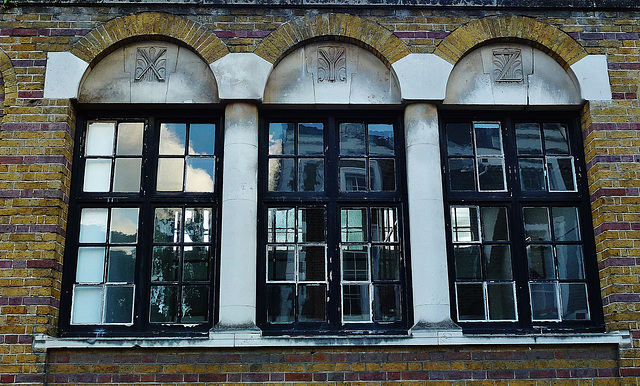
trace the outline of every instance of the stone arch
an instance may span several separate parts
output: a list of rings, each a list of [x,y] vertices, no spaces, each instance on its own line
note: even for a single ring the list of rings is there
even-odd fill
[[[0,49],[0,73],[2,77],[4,98],[0,103],[0,112],[4,112],[4,108],[15,105],[18,96],[17,77],[13,66],[9,57],[4,51]]]
[[[157,38],[165,37],[179,41],[190,47],[209,64],[226,55],[229,51],[225,44],[212,32],[204,26],[182,17],[164,13],[146,12],[112,19],[104,24],[95,28],[75,44],[71,50],[73,54],[89,63],[93,64],[103,57],[119,47],[122,42],[129,41],[138,37]]]
[[[410,53],[407,46],[389,30],[377,23],[354,15],[330,13],[313,16],[307,16],[295,19],[281,26],[266,37],[256,49],[254,53],[268,61],[275,64],[289,53],[303,44],[316,40],[321,40],[333,37],[335,40],[344,41],[366,48],[379,58],[388,66]]]
[[[557,61],[566,69],[587,55],[587,51],[570,36],[556,27],[525,16],[507,15],[482,18],[466,24],[457,29],[447,36],[436,48],[435,54],[455,65],[460,59],[475,47],[496,41],[511,42],[523,42],[533,46],[546,53]]]

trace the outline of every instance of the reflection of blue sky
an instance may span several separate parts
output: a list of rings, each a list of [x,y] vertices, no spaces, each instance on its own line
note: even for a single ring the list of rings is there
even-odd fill
[[[160,131],[160,149],[159,153],[162,155],[182,155],[184,154],[186,138],[186,124],[162,124]]]
[[[214,155],[215,135],[215,124],[191,124],[189,132],[189,155]]]

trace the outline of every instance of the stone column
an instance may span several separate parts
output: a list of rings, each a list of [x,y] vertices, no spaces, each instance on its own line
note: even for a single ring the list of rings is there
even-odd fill
[[[222,212],[219,313],[218,329],[255,329],[256,309],[257,198],[258,156],[258,111],[256,105],[245,103],[233,103],[226,106],[225,113],[225,128],[223,170]]]
[[[427,328],[442,329],[458,328],[451,320],[445,232],[444,209],[437,109],[434,104],[416,103],[405,107],[405,126],[408,202],[410,234],[411,268],[413,290],[414,330]]]

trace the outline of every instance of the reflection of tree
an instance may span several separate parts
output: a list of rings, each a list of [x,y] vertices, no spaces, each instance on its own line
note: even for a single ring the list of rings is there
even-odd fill
[[[174,246],[170,247],[155,247],[153,253],[152,274],[151,281],[173,281],[178,280],[178,268],[180,247]]]

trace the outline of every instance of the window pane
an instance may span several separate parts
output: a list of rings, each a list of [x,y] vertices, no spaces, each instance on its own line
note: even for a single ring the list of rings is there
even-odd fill
[[[268,191],[294,191],[296,186],[295,173],[295,160],[292,158],[271,158],[269,160]]]
[[[110,234],[109,239],[110,243],[137,243],[139,208],[113,208],[111,212]]]
[[[537,123],[520,123],[515,125],[517,148],[518,155],[542,155],[542,141],[540,129],[540,125]]]
[[[378,242],[386,242],[390,243],[394,242],[398,242],[398,222],[395,208],[370,208],[371,216],[371,241]]]
[[[582,245],[556,245],[557,260],[558,268],[558,278],[562,280],[577,280],[584,279],[584,266],[582,249]]]
[[[185,208],[184,233],[184,243],[194,243],[211,242],[212,211],[210,209],[202,208]]]
[[[326,233],[325,222],[325,212],[324,208],[300,208],[298,211],[298,229],[299,233],[298,237],[298,241],[303,242],[324,242],[326,238],[325,233]]]
[[[189,130],[189,142],[188,155],[214,155],[215,139],[215,124],[191,124]]]
[[[121,158],[115,160],[115,165],[113,189],[114,192],[139,192],[140,190],[141,171],[142,159],[140,158]]]
[[[340,123],[340,155],[366,155],[365,132],[365,125],[362,123]]]
[[[368,183],[366,171],[366,160],[362,159],[340,159],[339,176],[340,190],[349,192],[358,191],[368,191]]]
[[[268,254],[267,258],[268,264],[267,268],[268,272],[268,281],[295,281],[295,247],[291,246],[270,246],[268,249]]]
[[[108,209],[104,208],[84,208],[81,213],[79,241],[81,243],[104,243],[106,240]]]
[[[479,189],[482,191],[501,191],[505,190],[505,180],[503,158],[478,158],[478,175]]]
[[[73,299],[73,308],[71,318],[71,324],[98,324],[102,323],[103,288],[100,286],[77,286],[74,288]]]
[[[551,237],[548,208],[543,208],[537,207],[535,208],[523,208],[524,225],[525,233],[525,237],[527,241],[546,241],[551,240]]]
[[[159,155],[185,155],[186,133],[186,124],[170,123],[164,123],[166,124],[161,124],[160,132]]]
[[[454,191],[471,191],[476,190],[475,176],[474,163],[474,159],[470,158],[453,158],[448,160],[449,164],[449,177],[450,189]]]
[[[480,245],[454,245],[454,254],[456,277],[458,279],[482,279],[482,273],[480,249]]]
[[[566,126],[561,124],[544,124],[544,133],[546,154],[557,154],[559,155],[570,154],[569,152],[568,135]]]
[[[118,135],[116,151],[117,155],[142,155],[144,124],[141,122],[130,122],[128,123],[120,123],[118,126]]]
[[[88,125],[87,134],[85,155],[90,156],[109,156],[113,155],[114,134],[115,130],[115,123],[111,122],[93,122]]]
[[[502,145],[500,133],[500,125],[496,123],[474,123],[475,133],[476,153],[478,156],[495,155],[502,155]]]
[[[185,246],[183,254],[183,281],[202,281],[209,280],[209,246]]]
[[[483,207],[481,210],[482,225],[483,241],[505,241],[509,240],[508,227],[507,221],[506,208],[502,207]]]
[[[134,286],[106,286],[104,323],[133,324],[133,318]]]
[[[401,320],[401,304],[400,295],[401,291],[399,285],[374,285],[374,321],[391,322]]]
[[[447,124],[446,128],[447,146],[447,151],[449,156],[474,156],[471,131],[471,125],[466,123],[460,123],[458,124]]]
[[[587,299],[586,285],[583,283],[561,283],[560,286],[562,306],[562,316],[563,320],[590,320]]]
[[[105,247],[80,247],[78,250],[78,258],[76,272],[76,282],[81,283],[101,283],[104,279],[104,271]]]
[[[516,318],[514,291],[514,287],[515,283],[487,283],[487,289],[489,316],[489,320],[515,320]]]
[[[577,208],[573,207],[556,207],[552,209],[553,219],[554,235],[555,241],[580,241],[580,232]]]
[[[485,320],[485,311],[483,289],[482,283],[456,283],[457,304],[458,310],[458,319],[462,321],[467,320]]]
[[[326,285],[300,285],[298,288],[299,292],[298,303],[299,303],[298,316],[298,321],[303,322],[324,321],[326,317],[325,307],[327,302],[326,289]]]
[[[510,249],[509,245],[483,245],[486,277],[487,280],[507,280],[512,279],[512,271]]]
[[[398,248],[395,246],[377,246],[375,245],[371,247],[372,257],[372,280],[378,281],[383,280],[400,280],[400,273],[399,264],[400,266]]]
[[[294,309],[295,287],[294,285],[267,285],[267,321],[271,323],[290,323],[294,322]]]
[[[343,322],[366,322],[370,321],[370,310],[369,287],[368,285],[343,285]]]
[[[107,192],[110,190],[111,174],[111,159],[86,159],[83,189],[84,192]]]
[[[164,243],[175,243],[180,242],[180,235],[182,219],[182,210],[178,208],[158,208],[155,210],[154,233],[154,241]]]
[[[556,283],[529,283],[530,289],[532,316],[532,320],[558,320],[559,318],[556,288]]]
[[[178,286],[151,286],[150,303],[150,322],[177,322],[178,318],[177,312],[178,310]]]
[[[124,282],[130,283],[134,282],[135,272],[136,247],[113,247],[109,249],[109,253],[107,273],[107,282],[113,283],[114,282]]]
[[[299,250],[299,254],[298,281],[326,281],[325,268],[326,265],[325,260],[325,246],[301,246]]]
[[[157,183],[156,187],[158,191],[183,191],[183,185],[184,163],[184,158],[161,158],[158,160]]]
[[[342,250],[342,265],[343,275],[342,277],[344,281],[369,281],[369,255],[367,246],[355,245],[349,245]]]
[[[306,156],[307,155],[322,155],[324,152],[323,129],[323,124],[319,123],[300,123],[298,126],[298,155]]]
[[[555,279],[556,277],[553,255],[553,250],[551,245],[527,245],[527,254],[529,269],[529,280],[546,279]]]
[[[452,228],[453,242],[461,242],[480,241],[480,233],[478,217],[478,207],[455,207],[455,206],[451,208],[451,214]]]
[[[268,219],[269,223],[268,228],[268,242],[295,242],[296,229],[295,222],[295,208],[286,208],[282,209],[276,208],[270,208],[268,214]]]
[[[393,125],[389,124],[368,124],[369,144],[369,155],[394,155],[394,142]]]
[[[519,173],[521,189],[525,191],[542,191],[546,190],[544,162],[542,158],[519,158],[518,162],[519,166]]]
[[[324,159],[299,159],[298,171],[299,191],[314,191],[319,192],[324,191]]]
[[[573,158],[547,157],[547,170],[549,182],[549,191],[575,191],[575,173],[573,167]]]
[[[176,246],[154,246],[153,251],[151,281],[174,281],[178,280],[178,272],[181,248]]]
[[[269,123],[269,155],[294,155],[295,137],[295,124],[291,123]]]
[[[197,323],[206,322],[208,318],[209,290],[208,286],[192,286],[184,286],[182,294],[182,314],[181,323]]]
[[[214,174],[215,162],[214,158],[189,158],[187,162],[185,191],[192,192],[213,192],[214,188]]]
[[[367,233],[366,209],[341,209],[341,242],[360,242],[368,240]]]
[[[393,191],[396,189],[395,182],[396,177],[395,172],[395,159],[371,159],[369,162],[370,166],[369,170],[370,174],[370,187],[371,191]]]

